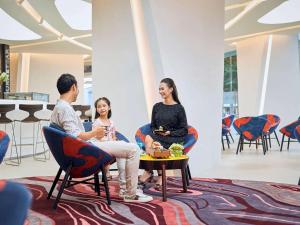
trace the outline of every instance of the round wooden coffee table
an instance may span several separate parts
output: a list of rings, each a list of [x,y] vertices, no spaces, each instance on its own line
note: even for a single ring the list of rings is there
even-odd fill
[[[166,170],[169,170],[180,169],[181,171],[183,186],[183,191],[187,193],[187,184],[186,169],[188,161],[188,156],[184,155],[177,157],[172,156],[166,159],[160,159],[154,158],[149,155],[142,155],[140,158],[140,163],[139,167],[140,169],[151,170],[162,170],[162,191],[163,201],[167,201],[166,190]]]

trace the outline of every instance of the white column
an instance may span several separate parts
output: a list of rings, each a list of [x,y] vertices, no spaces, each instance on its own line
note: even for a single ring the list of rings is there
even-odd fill
[[[17,92],[26,92],[28,91],[29,77],[30,59],[31,54],[29,53],[21,53],[19,59],[18,65],[17,82]]]
[[[203,169],[211,167],[220,159],[221,151],[221,123],[223,90],[224,38],[224,1],[214,0],[180,0],[176,1],[172,0],[144,0],[143,3],[151,48],[155,59],[156,72],[159,71],[158,77],[170,77],[174,79],[179,91],[179,97],[187,112],[188,123],[196,128],[199,133],[199,141],[190,153],[190,164],[193,176],[198,176]]]
[[[117,129],[125,134],[129,139],[134,140],[134,135],[137,128],[142,125],[149,122],[148,118],[142,74],[139,60],[131,7],[129,0],[116,1],[106,0],[97,0],[93,2],[93,37],[92,41],[93,45],[93,96],[94,100],[102,96],[106,96],[111,100],[112,106],[112,118],[115,122]]]
[[[239,108],[240,116],[255,116],[261,113],[269,113],[278,115],[281,117],[283,125],[298,118],[300,109],[299,95],[298,87],[300,83],[299,61],[298,42],[297,35],[274,35],[270,36],[261,36],[245,40],[237,43],[238,84],[239,102]]]
[[[133,20],[134,23],[135,33],[137,44],[142,75],[146,100],[148,115],[149,121],[151,118],[152,108],[155,102],[157,102],[159,98],[158,96],[156,76],[155,68],[152,53],[150,47],[149,38],[146,27],[145,28],[144,15],[143,8],[140,0],[130,0],[131,4]]]

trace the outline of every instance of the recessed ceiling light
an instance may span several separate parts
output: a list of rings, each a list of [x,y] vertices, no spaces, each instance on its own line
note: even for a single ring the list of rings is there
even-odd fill
[[[11,40],[34,40],[39,39],[42,37],[41,36],[30,30],[26,27],[7,14],[5,11],[0,8],[0,18],[1,24],[0,39]]]
[[[68,25],[73,29],[80,30],[91,30],[92,26],[92,4],[82,0],[55,0],[55,4],[59,12]]]
[[[268,24],[279,24],[295,22],[300,21],[300,12],[299,14],[300,6],[300,1],[298,0],[291,0],[284,2],[259,19],[258,20],[259,23]]]

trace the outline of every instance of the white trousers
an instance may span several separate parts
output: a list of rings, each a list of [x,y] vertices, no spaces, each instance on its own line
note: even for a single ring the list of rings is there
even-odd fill
[[[119,172],[120,189],[124,189],[124,184],[126,181],[126,195],[131,196],[136,195],[136,191],[138,182],[139,158],[140,158],[139,148],[137,144],[132,143],[128,143],[124,141],[106,141],[102,142],[95,139],[91,140],[91,143],[95,145],[104,151],[117,158],[117,165]]]

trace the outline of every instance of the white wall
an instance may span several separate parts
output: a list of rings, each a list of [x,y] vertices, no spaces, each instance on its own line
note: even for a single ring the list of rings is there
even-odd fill
[[[248,116],[254,116],[258,115],[261,96],[262,82],[266,59],[267,49],[268,36],[261,36],[257,37],[238,42],[237,45],[237,54],[238,88],[239,117]]]
[[[30,54],[29,80],[28,89],[29,92],[35,92],[46,93],[50,94],[50,103],[56,103],[56,100],[60,97],[56,87],[56,83],[59,76],[64,73],[69,73],[75,76],[78,83],[79,90],[79,94],[76,104],[84,104],[83,92],[83,88],[84,68],[83,59],[82,55],[74,55],[52,54]]]
[[[179,97],[186,110],[188,122],[198,130],[199,134],[199,141],[190,154],[190,165],[194,176],[197,176],[201,170],[209,168],[219,161],[221,153],[221,126],[223,87],[223,74],[224,54],[223,47],[224,25],[224,5],[223,1],[215,0],[182,0],[178,1],[168,0],[161,1],[153,0],[145,0],[143,5],[145,11],[146,19],[153,55],[154,55],[158,81],[164,77],[170,77],[174,79],[179,91]]]
[[[93,2],[93,70],[92,74],[93,78],[93,96],[94,100],[102,96],[106,96],[111,100],[112,106],[112,118],[115,122],[117,129],[126,135],[129,139],[134,140],[134,135],[137,128],[144,124],[149,122],[148,120],[143,83],[139,61],[130,4],[129,0],[116,1],[106,0],[98,0]]]
[[[300,83],[299,56],[298,47],[298,35],[274,35],[273,38],[273,44],[271,58],[270,62],[269,77],[269,81],[267,86],[266,99],[264,110],[265,113],[276,113],[281,116],[282,122],[282,126],[286,124],[297,119],[300,115],[300,87],[299,89]]]
[[[300,110],[300,104],[299,99],[300,95],[299,88],[300,80],[299,63],[298,40],[297,35],[272,35],[272,42],[270,54],[270,60],[266,86],[265,100],[263,106],[263,113],[270,113],[279,115],[281,118],[281,124],[282,126],[298,118]],[[268,36],[264,36],[246,40],[238,43],[237,48],[238,78],[239,104],[240,116],[254,115],[258,115],[259,111],[259,106],[262,96],[262,92],[263,80],[266,63],[266,59],[268,40]]]

